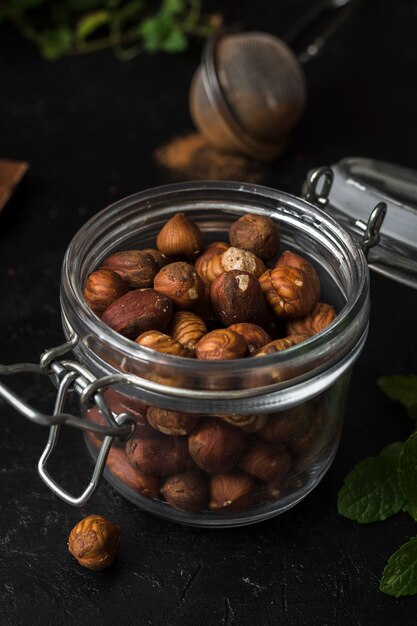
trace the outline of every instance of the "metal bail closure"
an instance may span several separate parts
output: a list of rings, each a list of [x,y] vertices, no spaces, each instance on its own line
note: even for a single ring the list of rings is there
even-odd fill
[[[59,346],[46,351],[42,356],[39,364],[22,363],[6,366],[0,364],[0,376],[28,372],[48,375],[58,388],[53,415],[44,414],[30,405],[16,393],[0,382],[0,397],[5,400],[26,418],[40,425],[50,427],[48,442],[38,464],[38,470],[41,477],[53,492],[66,502],[74,506],[82,506],[87,502],[97,488],[105,466],[108,453],[115,437],[125,440],[132,436],[136,425],[134,417],[128,413],[113,414],[102,393],[104,389],[112,382],[106,377],[99,379],[78,362],[70,360],[57,360],[76,345],[79,337],[71,336],[70,340]],[[47,462],[58,441],[59,431],[63,423],[82,430],[91,432],[104,437],[89,484],[80,497],[73,496],[62,488],[51,476],[47,469]],[[89,402],[96,405],[106,421],[106,425],[95,424],[87,419],[64,412],[66,397],[74,390],[79,396],[83,407],[84,391]]]
[[[319,207],[324,208],[327,204],[334,177],[332,169],[328,167],[319,167],[312,171],[307,180],[303,188],[303,196],[305,200]]]
[[[370,215],[366,225],[358,219],[356,225],[360,227],[365,227],[365,232],[361,244],[362,249],[366,257],[368,257],[369,250],[380,242],[380,230],[386,215],[387,209],[387,205],[383,202],[379,202]]]

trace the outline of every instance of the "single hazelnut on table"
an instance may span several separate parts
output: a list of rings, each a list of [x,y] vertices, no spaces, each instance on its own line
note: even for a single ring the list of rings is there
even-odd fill
[[[116,525],[101,515],[90,515],[79,522],[71,531],[69,536],[68,547],[71,554],[76,558],[80,565],[92,570],[99,571],[111,565],[115,558],[119,548],[120,528]]]
[[[166,256],[175,258],[180,257],[195,259],[202,251],[204,247],[204,241],[202,232],[197,225],[182,213],[177,213],[164,225],[158,234],[156,242],[158,250]]]
[[[253,502],[253,495],[255,484],[255,480],[250,476],[241,472],[234,472],[232,473],[225,473],[217,475],[211,477],[209,484],[210,494],[209,509],[212,511],[230,513],[236,513],[251,509]]]
[[[172,506],[179,509],[192,512],[204,511],[208,506],[209,491],[207,481],[201,472],[195,471],[191,471],[177,475],[170,476],[166,481],[160,490],[166,501]]]
[[[194,352],[168,335],[156,330],[148,330],[138,336],[135,340],[136,343],[144,347],[155,350],[162,353],[185,357],[194,357]]]
[[[196,345],[195,352],[197,358],[203,360],[223,360],[243,358],[247,352],[247,345],[242,336],[228,329],[217,329],[205,335]]]
[[[275,265],[277,267],[283,265],[299,269],[306,273],[311,288],[315,294],[315,300],[318,300],[320,296],[320,281],[316,270],[312,264],[305,258],[293,252],[287,250],[283,253],[281,255]]]
[[[268,419],[268,415],[219,415],[218,418],[232,425],[242,429],[243,431],[252,433],[261,430],[266,424]]]
[[[286,475],[291,467],[291,456],[283,444],[271,444],[258,441],[253,441],[240,460],[239,465],[240,469],[251,475],[255,476],[263,481],[269,481]]]
[[[289,318],[297,318],[304,317],[312,308],[317,299],[317,293],[315,288],[304,271],[300,269],[288,266],[280,265],[271,270],[267,270],[259,279],[260,285],[266,300],[274,312],[276,316],[284,319]]]
[[[182,309],[192,309],[204,296],[205,290],[205,286],[203,281],[192,265],[185,262],[175,262],[167,265],[160,270],[155,277],[154,282],[154,289],[163,294],[171,298],[175,305]]]
[[[210,473],[218,473],[227,472],[235,466],[243,453],[246,443],[246,436],[241,430],[214,418],[199,421],[200,422],[189,436],[188,441],[188,447],[190,455],[196,464],[202,469]]]
[[[298,334],[290,335],[283,338],[277,339],[267,344],[260,349],[253,353],[253,356],[258,357],[263,356],[284,350],[291,347],[303,342],[311,338],[313,335],[305,333]]]
[[[325,329],[336,317],[336,313],[333,307],[325,303],[317,302],[305,317],[298,319],[293,319],[287,320],[286,324],[287,334],[304,333],[308,333],[315,334]]]
[[[191,460],[188,453],[186,438],[178,437],[168,437],[153,439],[141,438],[134,436],[126,443],[126,452],[130,463],[141,472],[155,476],[167,476],[184,472],[191,464]]]
[[[132,289],[136,289],[152,287],[154,278],[159,271],[159,267],[151,254],[138,250],[128,250],[115,253],[104,260],[102,264],[102,268],[112,270],[121,276]]]
[[[257,325],[243,322],[229,326],[229,329],[241,335],[245,340],[248,346],[248,350],[250,355],[272,341],[271,337],[264,329]]]
[[[278,252],[280,240],[278,226],[270,217],[253,214],[246,214],[233,223],[230,228],[229,238],[232,246],[248,250],[264,261],[272,260]]]
[[[110,270],[104,269],[99,269],[89,275],[86,281],[84,289],[84,296],[88,305],[93,312],[99,315],[104,312],[106,308],[119,298],[129,291],[129,287],[125,281],[116,273]]]
[[[152,289],[147,289],[140,289],[129,292],[111,304],[104,312],[101,319],[110,327],[117,332],[126,337],[133,339],[143,332],[150,329],[163,331],[167,328],[171,320],[173,311],[172,300]]]
[[[275,443],[284,443],[290,440],[303,436],[309,431],[311,424],[311,406],[305,404],[273,415],[269,415],[266,423],[259,433],[259,437],[265,441]]]
[[[156,430],[166,435],[173,435],[180,436],[189,434],[194,428],[198,420],[198,416],[193,415],[182,412],[178,412],[160,408],[158,407],[149,407],[146,416],[148,423]]]
[[[147,498],[157,498],[159,494],[159,478],[155,476],[147,475],[134,468],[130,462],[125,451],[119,448],[114,448],[114,444],[109,452],[106,464],[106,467],[111,474],[132,490]]]
[[[260,284],[253,274],[245,271],[236,270],[232,270],[222,274],[212,283],[210,292],[213,309],[217,319],[227,326],[241,322],[245,322],[257,324],[263,326],[267,318],[267,308]]]
[[[206,324],[202,318],[193,312],[187,311],[179,311],[175,313],[171,323],[170,332],[171,336],[187,348],[193,350],[200,339],[207,334],[207,328]]]

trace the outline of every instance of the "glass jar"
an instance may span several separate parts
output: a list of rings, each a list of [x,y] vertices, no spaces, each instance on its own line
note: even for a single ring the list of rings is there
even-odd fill
[[[129,196],[97,214],[79,230],[69,246],[63,263],[61,297],[63,326],[66,338],[78,337],[73,350],[80,364],[94,375],[114,384],[103,394],[115,414],[129,412],[136,418],[136,432],[132,440],[112,446],[107,463],[106,478],[120,493],[141,508],[165,518],[190,525],[216,527],[242,525],[257,522],[281,513],[296,504],[316,486],[331,464],[338,445],[351,369],[365,344],[369,318],[369,277],[366,257],[356,239],[328,214],[302,199],[271,189],[243,183],[178,183]],[[226,361],[203,361],[158,353],[124,338],[105,325],[87,306],[82,295],[86,276],[99,267],[103,259],[118,250],[155,247],[156,234],[170,217],[181,211],[199,224],[207,242],[228,239],[229,225],[245,212],[267,215],[277,222],[281,235],[281,250],[289,249],[309,259],[319,273],[321,284],[321,301],[334,305],[338,316],[324,331],[289,349],[266,356]],[[161,410],[181,413],[180,428],[156,430],[149,425],[145,413]],[[96,456],[101,437],[89,432],[87,440],[90,451]],[[96,407],[86,412],[91,421],[105,423]]]

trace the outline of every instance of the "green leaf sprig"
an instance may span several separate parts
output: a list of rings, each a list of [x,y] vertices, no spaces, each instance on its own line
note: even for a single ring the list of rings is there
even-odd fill
[[[357,464],[347,476],[338,496],[338,510],[341,515],[363,524],[382,521],[401,511],[407,512],[417,523],[417,432],[413,432],[405,443],[399,442],[392,443],[383,449],[378,456],[371,457]],[[383,572],[379,588],[385,593],[397,597],[417,594],[417,535],[400,547],[390,558]],[[417,376],[388,376],[378,379],[378,385],[390,398],[400,401],[407,409],[409,416],[417,421]]]
[[[90,53],[107,48],[112,48],[118,58],[125,60],[130,59],[142,51],[175,53],[184,50],[188,44],[189,37],[193,35],[207,37],[220,26],[222,18],[217,14],[204,15],[201,10],[201,0],[61,0],[57,2],[50,0],[3,0],[0,4],[0,24],[8,22],[14,25],[22,36],[36,45],[44,57],[50,60],[56,60],[66,55]]]

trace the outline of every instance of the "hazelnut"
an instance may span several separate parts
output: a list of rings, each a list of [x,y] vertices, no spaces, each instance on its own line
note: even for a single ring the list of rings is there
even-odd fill
[[[226,250],[230,247],[230,244],[226,242],[220,241],[216,241],[212,242],[207,245],[207,249],[216,248],[219,250],[225,251]]]
[[[268,415],[228,415],[226,416],[222,415],[218,418],[232,425],[240,428],[246,432],[256,432],[262,429],[265,425],[268,419]]]
[[[156,476],[166,476],[184,472],[189,466],[191,462],[187,449],[187,443],[185,438],[177,437],[170,437],[154,439],[143,439],[135,436],[126,443],[126,453],[131,464],[144,474]]]
[[[295,438],[301,437],[307,433],[311,424],[311,406],[305,404],[300,406],[287,410],[281,412],[275,415],[270,416],[259,434],[260,438],[267,442],[278,443],[283,443]]]
[[[109,452],[107,460],[106,467],[111,474],[132,490],[147,498],[157,498],[159,493],[159,481],[158,477],[144,474],[132,466],[125,451],[119,448],[112,447]]]
[[[202,251],[204,246],[204,242],[202,233],[198,226],[182,213],[177,213],[167,222],[160,231],[156,241],[158,250],[163,254],[169,257],[183,257],[193,259],[197,257]]]
[[[333,307],[324,303],[317,302],[306,316],[300,319],[287,320],[286,327],[288,334],[301,333],[308,333],[315,334],[321,331],[329,325],[336,318],[336,313]]]
[[[210,285],[218,276],[222,274],[225,270],[222,264],[222,258],[225,251],[223,248],[218,248],[215,246],[211,246],[203,252],[204,253],[195,260],[195,268],[198,273],[206,285]]]
[[[221,263],[225,271],[236,270],[242,270],[253,274],[257,279],[267,270],[262,260],[252,253],[246,250],[235,247],[229,247],[223,254],[221,258]]]
[[[143,332],[150,329],[161,330],[167,329],[172,317],[172,300],[152,289],[139,289],[127,293],[123,296],[111,304],[104,312],[102,316],[102,320],[115,331],[126,337],[133,339]]]
[[[192,312],[186,311],[178,311],[173,316],[170,332],[173,338],[189,349],[193,350],[198,342],[207,332],[207,326],[201,317]]]
[[[154,278],[158,272],[159,268],[152,255],[140,250],[128,250],[115,253],[104,260],[102,264],[102,268],[112,270],[121,276],[132,289],[138,289],[152,287]]]
[[[210,494],[209,509],[212,511],[234,513],[242,512],[251,508],[253,501],[253,494],[255,483],[254,479],[246,474],[238,472],[221,474],[211,477],[209,486]]]
[[[307,478],[306,474],[298,474],[284,479],[280,478],[274,480],[267,483],[262,491],[263,494],[266,500],[275,500],[292,494],[299,491],[306,483]]]
[[[71,554],[76,558],[80,565],[92,570],[99,571],[111,565],[115,558],[119,548],[120,528],[101,515],[90,515],[79,522],[71,531],[69,536],[68,547]]]
[[[195,349],[196,357],[203,360],[224,360],[241,358],[245,356],[247,352],[247,345],[242,336],[228,329],[217,329],[205,335],[197,344]]]
[[[198,512],[207,509],[209,492],[207,482],[201,472],[193,471],[169,477],[161,488],[161,492],[165,499],[170,505],[182,510],[194,512]]]
[[[281,318],[295,317],[297,318],[304,317],[312,308],[317,298],[317,294],[308,278],[308,276],[303,270],[289,266],[279,265],[272,270],[267,270],[259,279],[260,285],[267,301],[276,315]]]
[[[88,305],[93,312],[100,315],[112,303],[129,291],[127,283],[116,273],[110,270],[104,269],[99,269],[88,276],[84,289],[84,296]]]
[[[169,259],[157,249],[148,248],[141,251],[144,253],[146,253],[151,255],[158,266],[161,270],[163,267],[171,262],[171,260]]]
[[[248,250],[264,261],[270,260],[277,254],[279,247],[279,232],[277,224],[269,217],[252,214],[246,214],[240,218],[231,225],[229,234],[230,240],[232,246]]]
[[[269,343],[264,346],[259,350],[254,353],[255,357],[263,356],[284,350],[298,344],[310,339],[312,335],[306,333],[304,334],[300,333],[300,334],[289,335],[289,336],[275,340]]]
[[[286,448],[281,444],[272,444],[255,441],[251,445],[240,460],[239,465],[240,469],[258,478],[263,481],[269,481],[286,475],[291,467],[291,458]]]
[[[193,311],[196,314],[204,320],[208,322],[212,322],[216,321],[212,306],[210,295],[210,285],[206,284],[205,291],[203,298],[194,306]]]
[[[283,265],[299,269],[305,272],[311,287],[315,294],[315,300],[318,300],[320,296],[320,281],[317,272],[311,263],[306,259],[290,251],[285,251],[279,258],[275,266]]]
[[[241,335],[245,340],[248,346],[249,354],[253,353],[272,341],[271,337],[264,329],[257,325],[248,323],[237,323],[229,326],[229,329]]]
[[[232,270],[222,274],[212,283],[210,292],[213,310],[218,320],[227,326],[235,323],[244,322],[254,323],[263,326],[267,316],[267,312],[266,305],[259,282],[254,275],[248,272],[236,270]]]
[[[144,347],[155,350],[161,353],[185,357],[194,357],[194,352],[177,341],[168,335],[156,330],[148,330],[138,336],[135,340],[136,343]]]
[[[197,416],[181,412],[172,411],[156,407],[149,407],[146,416],[149,423],[156,430],[166,435],[187,435],[193,430],[199,418]]]
[[[210,473],[217,473],[226,472],[236,465],[244,450],[246,442],[245,434],[242,431],[216,419],[207,419],[199,424],[190,435],[188,439],[188,447],[190,455],[197,465],[204,470]]]
[[[171,298],[174,303],[181,309],[189,309],[194,307],[204,297],[205,289],[204,283],[192,265],[185,262],[175,262],[167,265],[159,271],[154,280],[154,288],[159,292]]]

